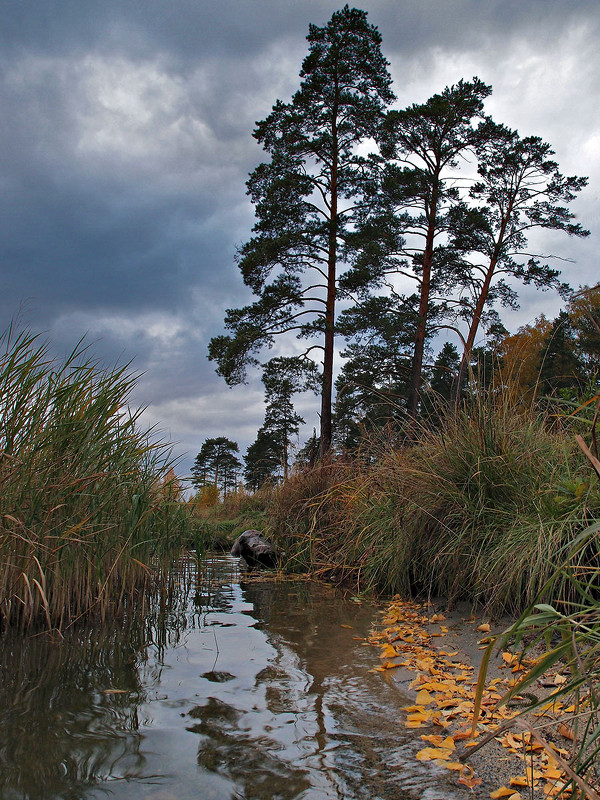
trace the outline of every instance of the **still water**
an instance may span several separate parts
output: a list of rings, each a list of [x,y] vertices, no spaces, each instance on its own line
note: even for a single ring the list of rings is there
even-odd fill
[[[272,800],[329,800],[334,798],[376,800],[450,800],[459,797],[436,768],[415,761],[414,753],[423,743],[403,730],[401,707],[408,699],[379,673],[370,673],[379,652],[363,643],[377,617],[377,609],[322,586],[300,582],[245,582],[236,560],[226,556],[206,560],[199,574],[193,561],[181,563],[169,595],[151,602],[146,612],[110,628],[69,630],[61,642],[51,642],[46,635],[0,639],[0,797],[4,800],[96,799],[159,800]]]

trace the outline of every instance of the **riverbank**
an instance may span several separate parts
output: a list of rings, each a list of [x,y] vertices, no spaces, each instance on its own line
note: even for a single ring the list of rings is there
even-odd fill
[[[538,698],[551,696],[566,680],[558,667],[508,705],[499,703],[503,695],[519,682],[534,662],[531,658],[520,660],[516,654],[507,650],[494,654],[489,662],[475,733],[473,723],[479,670],[489,642],[507,626],[509,619],[493,625],[483,616],[473,616],[467,603],[460,605],[451,612],[436,610],[435,606],[402,601],[397,597],[384,612],[382,627],[375,631],[370,642],[380,647],[381,664],[375,668],[409,698],[399,725],[419,732],[424,745],[416,754],[417,759],[430,763],[433,769],[450,772],[449,783],[467,787],[475,798],[507,798],[513,800],[572,797],[560,790],[570,776],[563,768],[565,760],[569,758],[572,733],[568,717],[571,709],[566,698],[559,698],[526,718],[517,718],[522,705],[532,702],[531,690]]]

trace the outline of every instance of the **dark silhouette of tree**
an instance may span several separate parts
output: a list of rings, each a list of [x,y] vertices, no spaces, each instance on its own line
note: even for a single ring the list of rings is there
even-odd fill
[[[280,357],[269,360],[265,367],[262,379],[265,389],[265,418],[263,426],[264,431],[270,435],[278,452],[284,480],[288,478],[290,448],[293,440],[298,435],[300,426],[306,421],[294,411],[292,399],[295,394],[310,391],[318,391],[320,383],[318,372],[314,365],[304,364],[297,358]]]
[[[411,348],[414,341],[416,316],[414,308],[418,298],[400,298],[393,293],[386,296],[372,296],[340,314],[339,327],[350,343],[342,354],[346,360],[336,381],[337,397],[335,407],[336,433],[335,438],[337,445],[351,451],[358,446],[363,435],[373,429],[389,425],[397,429],[406,414],[406,398],[410,382],[411,360]]]
[[[258,432],[256,439],[248,448],[244,459],[245,463],[244,474],[246,486],[252,491],[256,491],[268,480],[275,482],[281,470],[281,458],[277,441],[270,433],[261,427]]]
[[[456,346],[450,342],[445,342],[442,348],[435,359],[431,372],[431,378],[429,382],[430,389],[443,399],[449,401],[452,387],[460,361],[460,357]]]
[[[234,454],[240,451],[237,443],[224,436],[213,438],[206,438],[196,458],[192,470],[192,483],[198,488],[208,484],[212,484],[222,490],[225,495],[235,486],[235,480],[238,472],[241,467],[241,462]]]
[[[265,418],[255,441],[249,448],[245,458],[246,466],[245,475],[247,485],[255,491],[267,478],[274,479],[281,474],[286,481],[288,476],[291,446],[305,420],[295,412],[292,399],[295,394],[308,391],[318,391],[320,386],[320,377],[316,365],[307,364],[295,357],[276,357],[267,362],[263,371],[262,381],[265,387]]]
[[[470,190],[470,197],[477,202],[476,208],[461,204],[450,215],[452,244],[468,256],[463,265],[463,314],[470,322],[455,388],[457,393],[464,381],[472,351],[485,308],[497,300],[504,305],[516,308],[516,294],[505,278],[518,280],[526,284],[533,283],[537,288],[567,290],[558,281],[559,272],[541,261],[542,257],[527,252],[529,233],[536,228],[565,231],[570,236],[586,236],[590,233],[573,221],[574,216],[566,206],[588,182],[586,178],[564,177],[551,157],[555,151],[538,137],[521,138],[517,132],[488,120],[480,127],[476,149],[479,179]]]
[[[296,455],[295,462],[293,463],[299,467],[307,467],[312,468],[316,463],[319,456],[320,448],[319,438],[315,429],[313,429],[313,434],[299,450]]]
[[[539,369],[540,388],[542,392],[554,393],[562,389],[573,389],[576,396],[586,383],[586,374],[584,365],[577,351],[577,337],[570,318],[566,311],[561,311],[556,319],[552,322],[552,327],[546,339],[540,356]]]
[[[231,334],[211,339],[208,357],[218,363],[217,371],[231,384],[244,381],[247,366],[258,364],[257,355],[264,346],[271,346],[276,335],[295,332],[299,338],[308,340],[305,357],[315,348],[323,349],[323,366],[321,390],[320,445],[322,456],[330,449],[332,434],[332,400],[336,302],[341,292],[338,280],[342,258],[346,258],[355,219],[365,201],[363,184],[373,162],[357,154],[357,146],[368,139],[378,139],[385,106],[394,100],[387,62],[380,52],[381,36],[375,27],[367,24],[366,12],[346,6],[323,27],[309,26],[309,52],[302,65],[300,88],[290,103],[277,102],[269,116],[257,125],[254,135],[272,159],[258,166],[250,176],[247,187],[258,216],[253,237],[238,251],[238,263],[245,282],[259,299],[245,308],[228,310],[225,323]]]

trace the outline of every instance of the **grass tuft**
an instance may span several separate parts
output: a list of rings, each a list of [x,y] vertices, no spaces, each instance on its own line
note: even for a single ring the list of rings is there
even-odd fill
[[[269,526],[286,545],[292,571],[303,567],[338,581],[351,581],[363,589],[381,592],[447,597],[449,601],[466,600],[485,606],[490,613],[518,612],[533,601],[556,567],[556,554],[599,514],[600,498],[596,484],[567,427],[514,404],[504,396],[490,394],[478,397],[471,405],[448,415],[436,431],[422,431],[417,441],[403,448],[379,445],[359,459],[329,463],[295,475],[276,491],[270,507]],[[600,548],[593,540],[581,560],[597,568]],[[566,579],[555,586],[558,599],[569,600],[573,587]]]

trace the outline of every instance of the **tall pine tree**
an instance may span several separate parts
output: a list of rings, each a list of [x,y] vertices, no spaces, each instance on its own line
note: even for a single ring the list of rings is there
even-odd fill
[[[379,260],[379,269],[414,278],[418,284],[419,302],[412,359],[411,376],[407,405],[409,415],[417,414],[422,379],[425,350],[434,291],[447,292],[454,286],[454,272],[449,268],[454,256],[445,246],[449,223],[449,211],[460,197],[451,171],[457,168],[461,156],[474,147],[477,137],[476,121],[483,117],[483,102],[492,89],[477,78],[473,78],[472,82],[462,81],[433,96],[423,104],[415,104],[401,111],[389,111],[386,121],[386,145],[383,153],[393,161],[385,167],[381,188],[389,206],[385,227],[387,234],[381,239],[382,247],[374,254]]]
[[[259,165],[249,177],[248,188],[257,216],[253,237],[238,251],[238,263],[245,282],[259,299],[245,308],[228,310],[225,323],[231,334],[212,338],[208,357],[217,362],[217,370],[230,384],[243,382],[247,366],[258,363],[257,355],[264,346],[271,346],[275,336],[293,331],[308,342],[304,355],[317,348],[322,349],[321,424],[320,448],[323,456],[330,448],[332,436],[332,402],[334,346],[341,257],[364,198],[362,187],[371,162],[357,153],[358,145],[370,139],[378,140],[385,107],[394,100],[387,63],[380,50],[381,36],[375,27],[367,23],[366,12],[346,6],[323,27],[309,26],[309,52],[302,65],[300,88],[290,103],[277,102],[269,116],[257,125],[254,136],[270,156],[270,161]]]

